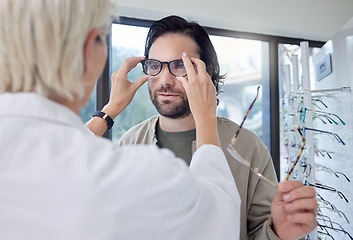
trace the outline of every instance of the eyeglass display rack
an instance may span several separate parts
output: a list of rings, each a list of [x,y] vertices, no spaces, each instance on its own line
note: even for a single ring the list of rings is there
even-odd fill
[[[307,42],[302,42],[294,54],[280,65],[281,127],[281,174],[282,181],[298,155],[303,142],[301,137],[295,130],[299,125],[304,135],[306,144],[291,178],[301,180],[304,184],[315,186],[319,205],[317,221],[319,225],[315,231],[308,235],[306,239],[353,239],[353,191],[353,185],[351,181],[353,177],[353,113],[353,19],[319,50],[310,49]]]

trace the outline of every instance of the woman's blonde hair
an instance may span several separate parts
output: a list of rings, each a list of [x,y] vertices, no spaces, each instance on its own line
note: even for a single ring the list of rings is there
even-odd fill
[[[7,92],[34,92],[54,100],[73,100],[74,96],[82,97],[84,92],[82,81],[82,74],[84,69],[83,54],[84,43],[89,32],[94,28],[99,28],[102,34],[108,34],[111,20],[116,16],[117,4],[115,0],[0,0],[0,93]]]

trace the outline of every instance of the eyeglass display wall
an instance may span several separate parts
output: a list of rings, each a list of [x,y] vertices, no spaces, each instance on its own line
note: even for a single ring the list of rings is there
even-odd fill
[[[281,45],[279,50],[281,62],[279,67],[280,71],[281,121],[281,177],[282,181],[293,168],[290,179],[299,179],[305,184],[315,187],[319,205],[317,217],[318,223],[317,229],[306,238],[309,239],[353,239],[353,185],[351,181],[353,177],[353,97],[352,89],[353,85],[353,18],[337,34],[320,49],[309,48],[307,43],[303,42],[300,46],[286,45]],[[295,168],[291,167],[296,163]]]

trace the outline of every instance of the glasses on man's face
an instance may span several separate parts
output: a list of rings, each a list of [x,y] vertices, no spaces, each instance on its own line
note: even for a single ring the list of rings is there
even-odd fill
[[[143,67],[143,72],[148,75],[153,76],[155,76],[159,74],[162,70],[164,64],[166,64],[171,74],[177,77],[185,77],[187,74],[183,61],[181,59],[175,60],[168,62],[164,62],[154,59],[145,59],[141,61],[141,63]]]
[[[257,94],[246,113],[244,118],[235,134],[232,139],[227,149],[231,156],[244,166],[250,169],[250,171],[260,178],[264,180],[270,184],[276,187],[277,187],[277,184],[267,178],[261,174],[257,168],[252,168],[249,162],[242,157],[236,150],[234,146],[244,123],[250,111],[258,97],[259,90],[260,86],[257,89]]]

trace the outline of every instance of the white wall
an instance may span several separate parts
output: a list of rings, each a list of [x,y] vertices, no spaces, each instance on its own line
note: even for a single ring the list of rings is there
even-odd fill
[[[248,32],[260,33],[264,34],[307,39],[311,40],[328,41],[353,15],[353,0],[211,0],[166,0],[162,1],[154,0],[119,0],[121,16],[152,20],[157,20],[165,16],[173,14],[179,15],[191,20],[195,20],[204,26]]]

